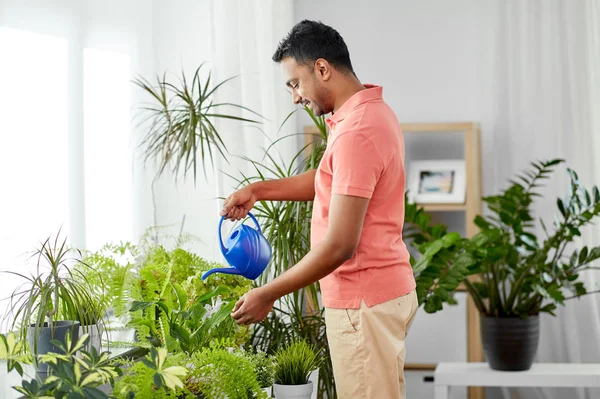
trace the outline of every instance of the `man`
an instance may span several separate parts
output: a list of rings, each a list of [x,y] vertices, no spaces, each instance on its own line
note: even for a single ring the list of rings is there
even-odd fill
[[[383,100],[381,87],[362,84],[354,73],[346,44],[337,31],[319,22],[303,21],[295,26],[279,45],[272,59],[283,66],[294,103],[308,106],[317,115],[333,114],[327,120],[330,131],[326,152],[318,169],[283,179],[252,183],[226,198],[221,214],[233,220],[244,218],[258,200],[314,201],[311,229],[311,251],[296,265],[267,284],[244,295],[235,306],[232,316],[240,324],[256,323],[264,319],[277,299],[320,280],[328,337],[338,395],[340,399],[374,398],[404,398],[404,345],[406,333],[418,307],[409,255],[402,239],[405,182],[403,137],[400,125],[394,113]]]

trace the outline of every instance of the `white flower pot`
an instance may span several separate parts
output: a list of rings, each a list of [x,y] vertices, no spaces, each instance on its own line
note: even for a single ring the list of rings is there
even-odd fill
[[[281,385],[275,384],[274,389],[275,399],[310,399],[313,392],[313,384],[311,380],[308,384],[302,385]]]
[[[317,369],[310,374],[309,379],[313,384],[315,388],[313,389],[313,393],[311,397],[311,399],[317,399],[318,390],[319,374],[319,369]]]
[[[268,398],[272,398],[272,392],[273,388],[272,386],[270,387],[262,388],[262,389],[268,396]]]

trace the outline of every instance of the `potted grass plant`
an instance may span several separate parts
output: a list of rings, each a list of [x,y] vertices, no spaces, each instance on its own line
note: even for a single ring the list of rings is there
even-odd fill
[[[542,218],[537,230],[532,207],[536,198],[541,196],[537,190],[563,160],[532,162],[532,168],[519,175],[501,194],[483,198],[489,209],[489,215],[476,217],[475,222],[480,229],[479,234],[467,239],[454,232],[446,232],[442,226],[429,226],[429,218],[413,205],[407,208],[407,217],[412,226],[408,236],[414,240],[422,256],[413,262],[413,270],[416,276],[418,297],[426,312],[433,313],[442,309],[444,303],[454,304],[453,293],[462,281],[479,311],[484,352],[492,369],[515,371],[530,369],[537,350],[539,335],[539,315],[545,313],[553,315],[558,306],[565,305],[565,301],[598,291],[588,291],[582,280],[582,272],[599,268],[592,263],[600,258],[600,246],[591,248],[574,243],[584,232],[584,228],[593,223],[600,214],[600,192],[596,186],[589,190],[582,185],[576,172],[568,168],[569,190],[567,197],[556,199],[557,209],[552,228],[547,227]]]
[[[288,346],[284,347],[277,352],[276,359],[274,393],[276,399],[286,399],[290,398],[301,399],[310,399],[314,389],[312,380],[310,382],[310,375],[320,367],[323,362],[321,355],[321,351],[316,349],[305,341],[301,340],[296,340],[291,342]]]
[[[94,301],[91,295],[91,290],[82,272],[75,270],[74,266],[81,263],[77,250],[67,247],[67,240],[59,241],[59,232],[53,241],[51,237],[45,240],[35,254],[37,258],[37,271],[30,276],[16,272],[7,272],[21,277],[25,282],[11,294],[11,307],[8,314],[13,317],[12,324],[12,331],[18,331],[20,340],[28,343],[29,349],[36,359],[41,355],[50,352],[55,352],[59,349],[51,341],[64,342],[68,332],[73,341],[77,341],[79,336],[79,328],[82,323],[87,325],[94,324],[87,307]],[[47,363],[36,363],[39,372],[47,372],[48,367]]]

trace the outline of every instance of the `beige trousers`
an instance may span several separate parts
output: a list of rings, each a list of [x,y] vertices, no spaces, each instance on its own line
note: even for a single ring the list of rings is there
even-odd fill
[[[327,333],[338,399],[405,399],[404,367],[405,351],[405,339],[410,325],[416,313],[418,306],[417,296],[414,290],[408,294],[387,302],[368,308],[363,300],[360,309],[340,309],[326,308],[325,315]]]

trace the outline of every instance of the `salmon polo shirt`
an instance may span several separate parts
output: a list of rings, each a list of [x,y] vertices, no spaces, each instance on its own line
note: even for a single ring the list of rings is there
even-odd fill
[[[326,149],[316,173],[315,182],[315,196],[311,226],[311,244],[313,248],[325,240],[329,221],[329,208],[332,195],[345,195],[361,197],[370,199],[359,244],[352,258],[320,281],[323,305],[330,308],[359,309],[362,300],[370,307],[396,298],[412,291],[416,285],[409,259],[409,254],[402,238],[404,215],[405,170],[404,166],[405,152],[403,135],[399,121],[392,110],[383,100],[381,86],[365,85],[365,89],[352,96],[327,121],[330,131]]]

